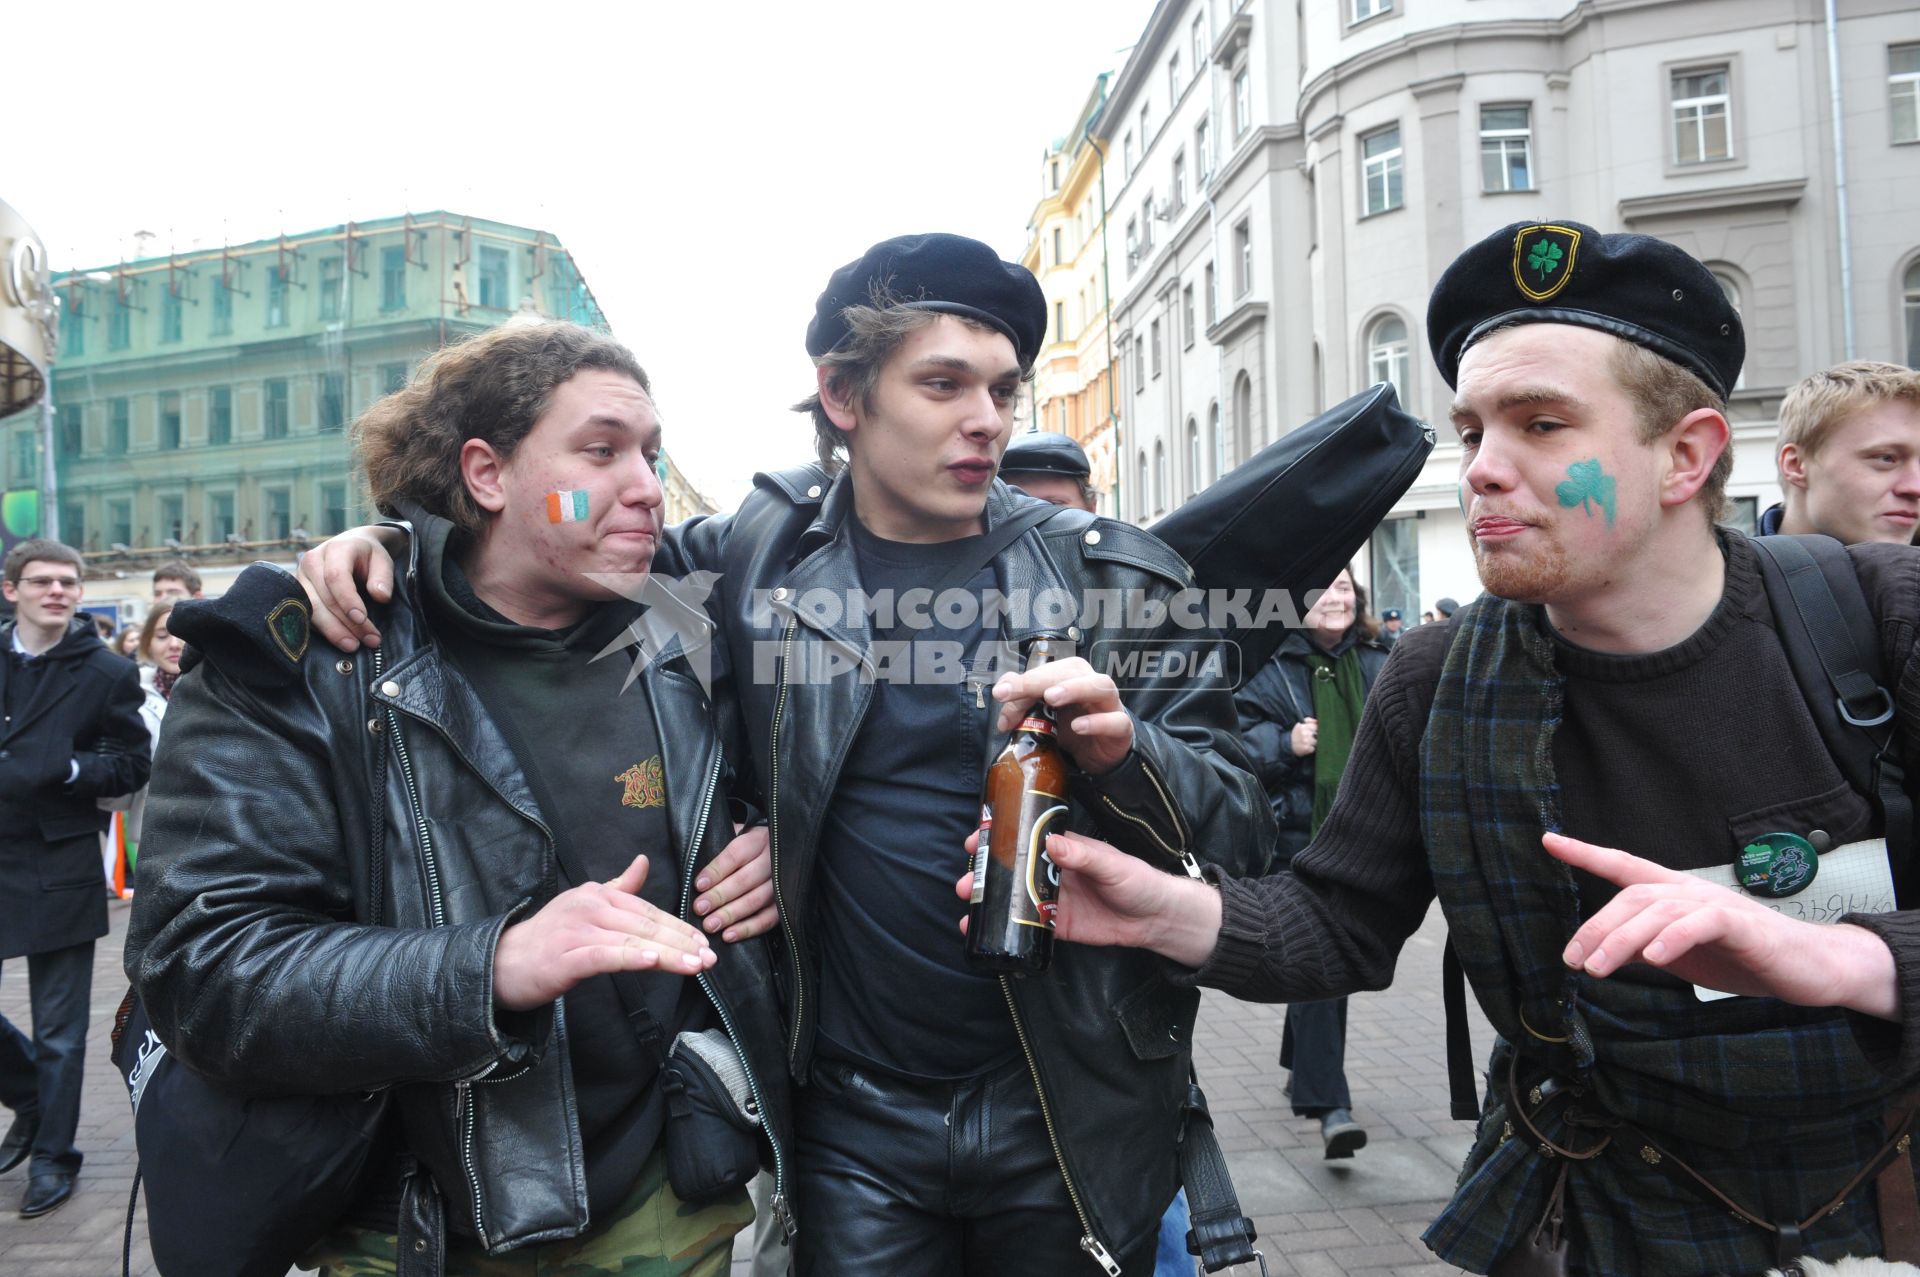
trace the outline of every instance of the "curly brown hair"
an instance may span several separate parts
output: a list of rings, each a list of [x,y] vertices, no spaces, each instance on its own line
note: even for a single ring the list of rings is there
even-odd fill
[[[650,379],[629,350],[607,334],[568,322],[496,326],[443,348],[423,361],[406,386],[372,404],[354,424],[352,432],[354,453],[365,474],[368,494],[374,506],[390,517],[399,515],[399,502],[406,501],[478,535],[488,519],[465,486],[460,463],[461,448],[469,438],[484,441],[506,460],[547,409],[556,389],[582,370],[601,370],[627,375],[651,396]]]

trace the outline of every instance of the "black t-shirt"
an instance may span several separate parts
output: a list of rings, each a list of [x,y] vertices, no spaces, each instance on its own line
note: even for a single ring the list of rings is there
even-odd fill
[[[667,912],[678,913],[682,876],[667,817],[663,756],[642,682],[623,689],[633,658],[631,647],[595,659],[641,610],[624,600],[603,604],[577,625],[558,632],[516,625],[478,598],[450,554],[438,579],[429,576],[427,597],[437,636],[454,667],[469,680],[514,753],[559,849],[555,894],[575,885],[568,863],[597,882],[613,879],[642,851],[649,856],[649,873],[640,895]],[[682,1029],[706,1027],[708,1011],[697,983],[677,976],[638,973],[628,979],[626,1000],[610,975],[585,980],[564,996],[563,1007],[592,1216],[602,1220],[627,1195],[660,1136],[665,1105],[655,1084],[659,1054],[637,1029],[649,1018],[659,1031],[658,1052]],[[629,1001],[644,1005],[646,1017],[631,1022]]]
[[[966,912],[952,885],[968,866],[963,840],[978,826],[988,733],[998,708],[988,692],[1009,658],[976,606],[971,614],[926,608],[922,619],[896,614],[892,627],[875,627],[876,684],[872,702],[842,768],[820,835],[816,930],[822,962],[819,1024],[823,1051],[908,1076],[945,1079],[978,1075],[1014,1054],[1018,1040],[996,979],[967,967],[958,921]],[[855,523],[852,528],[862,587],[870,596],[932,586],[977,545],[977,538],[927,545],[884,541]],[[977,599],[996,584],[989,565],[963,587]]]

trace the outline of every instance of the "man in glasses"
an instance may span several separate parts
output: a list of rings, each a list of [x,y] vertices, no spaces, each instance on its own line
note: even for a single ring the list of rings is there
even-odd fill
[[[0,1017],[0,1099],[14,1114],[0,1144],[0,1173],[31,1159],[21,1218],[42,1216],[68,1201],[83,1157],[74,1144],[80,1105],[94,943],[109,930],[97,839],[109,818],[95,800],[133,793],[148,780],[150,741],[139,711],[143,698],[135,664],[110,652],[79,605],[84,591],[81,555],[62,543],[35,538],[17,545],[4,559],[4,595],[17,611],[13,624],[0,629],[0,873],[0,960],[27,957],[34,1033],[32,1040]]]

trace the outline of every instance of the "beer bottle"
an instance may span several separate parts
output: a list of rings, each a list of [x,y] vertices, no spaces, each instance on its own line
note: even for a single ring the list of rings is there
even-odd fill
[[[976,855],[966,944],[971,967],[1020,974],[1045,971],[1051,961],[1057,877],[1044,848],[1047,833],[1064,831],[1068,807],[1066,762],[1059,748],[1052,709],[1038,701],[1028,711],[988,771],[983,792],[980,835]],[[1032,671],[1061,653],[1060,641],[1040,638],[1029,644],[1025,668]]]

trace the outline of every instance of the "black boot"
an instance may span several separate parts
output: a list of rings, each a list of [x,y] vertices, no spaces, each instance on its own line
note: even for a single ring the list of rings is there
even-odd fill
[[[1329,1160],[1351,1158],[1357,1150],[1365,1146],[1367,1139],[1367,1133],[1346,1108],[1328,1110],[1321,1118],[1321,1131],[1325,1150],[1324,1157]]]

